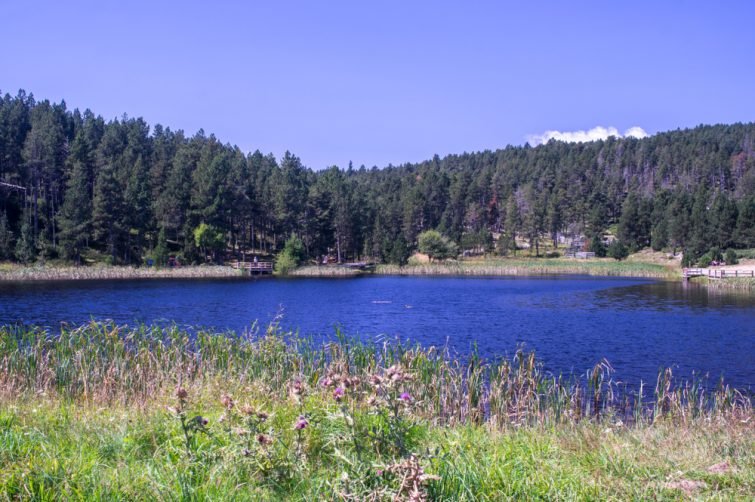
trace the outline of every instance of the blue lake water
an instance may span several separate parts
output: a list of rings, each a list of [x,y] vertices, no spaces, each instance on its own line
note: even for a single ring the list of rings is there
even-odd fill
[[[635,384],[641,379],[653,383],[660,366],[674,366],[675,375],[686,378],[694,371],[716,378],[723,374],[727,382],[743,389],[755,387],[755,297],[719,293],[692,285],[684,288],[681,283],[628,279],[557,276],[522,278],[372,277],[353,279],[291,279],[88,281],[0,283],[0,324],[21,323],[48,326],[54,333],[63,321],[77,325],[92,319],[111,319],[119,323],[174,322],[183,326],[201,326],[244,331],[256,320],[264,324],[281,315],[281,327],[317,337],[332,337],[337,325],[347,334],[378,341],[398,337],[426,345],[445,345],[464,355],[476,344],[480,354],[488,358],[513,354],[520,345],[533,350],[553,373],[582,373],[604,357],[616,368],[615,378]]]

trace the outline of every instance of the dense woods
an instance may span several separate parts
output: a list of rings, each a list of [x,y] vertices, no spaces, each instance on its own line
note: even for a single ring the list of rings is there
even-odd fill
[[[418,236],[425,230],[438,230],[454,250],[505,253],[516,252],[517,243],[528,242],[532,255],[540,254],[543,244],[583,236],[586,248],[599,248],[609,227],[629,250],[644,248],[683,250],[689,262],[717,248],[755,248],[755,123],[707,126],[663,133],[644,139],[625,138],[585,143],[558,142],[449,156],[401,166],[311,170],[289,151],[279,159],[259,151],[248,154],[201,131],[192,136],[127,116],[109,122],[89,111],[68,110],[64,102],[38,101],[21,90],[15,97],[7,94],[0,101],[0,259],[24,262],[60,258],[80,263],[84,257],[119,264],[139,264],[150,258],[161,264],[172,254],[187,262],[217,261],[250,252],[274,254],[294,235],[302,241],[304,258],[321,260],[326,255],[338,261],[368,259],[402,264],[418,246]]]

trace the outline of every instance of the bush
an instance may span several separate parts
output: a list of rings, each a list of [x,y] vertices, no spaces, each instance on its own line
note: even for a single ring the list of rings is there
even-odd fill
[[[712,261],[721,262],[725,259],[721,251],[718,247],[712,247],[709,252],[710,257]]]
[[[606,257],[607,253],[607,249],[602,241],[601,236],[595,235],[591,240],[590,246],[590,250],[595,253],[595,257]]]
[[[629,250],[625,244],[618,240],[614,240],[608,248],[607,255],[619,261],[626,259],[629,255]]]
[[[225,246],[225,240],[222,232],[211,225],[202,222],[199,226],[194,229],[193,234],[196,247],[200,249],[202,253],[202,258],[206,259],[208,252],[212,252],[214,258],[216,251],[222,250]]]
[[[558,258],[562,255],[559,252],[555,251],[551,252],[549,252],[545,254],[545,258]]]
[[[441,260],[456,257],[458,250],[457,245],[446,237],[434,230],[429,230],[422,233],[418,236],[418,245],[420,252],[428,255],[431,261],[435,259]]]
[[[275,273],[281,275],[286,275],[292,270],[299,266],[305,257],[305,251],[303,242],[293,233],[286,242],[283,251],[276,257],[275,264]]]
[[[281,275],[287,275],[290,271],[294,269],[298,266],[298,262],[288,253],[284,251],[277,256],[275,260],[274,270],[276,274]]]
[[[725,258],[725,263],[728,265],[733,265],[738,264],[739,260],[738,262],[737,254],[733,249],[729,249],[726,251]]]
[[[713,261],[711,256],[710,253],[706,253],[698,259],[697,264],[699,267],[703,267],[704,268],[709,267],[712,261]]]

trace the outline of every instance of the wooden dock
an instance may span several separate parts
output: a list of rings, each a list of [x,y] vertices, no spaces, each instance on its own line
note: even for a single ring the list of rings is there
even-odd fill
[[[685,268],[683,271],[683,280],[688,282],[690,278],[697,277],[706,277],[712,279],[741,278],[755,278],[755,270],[731,270],[719,269],[697,268]]]
[[[273,274],[273,262],[264,262],[260,261],[256,262],[234,261],[227,264],[235,269],[247,272],[251,275]]]

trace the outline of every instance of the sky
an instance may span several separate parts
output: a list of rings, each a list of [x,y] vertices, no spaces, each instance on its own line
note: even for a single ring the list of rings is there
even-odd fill
[[[381,166],[426,160],[433,156],[500,148],[554,139],[584,140],[609,134],[637,136],[703,124],[755,121],[755,1],[579,1],[375,1],[202,1],[0,1],[0,91],[14,95],[22,88],[39,99],[65,100],[69,108],[89,109],[109,120],[126,114],[193,135],[200,129],[248,152],[258,149],[279,157],[288,149],[314,170],[330,166]]]

